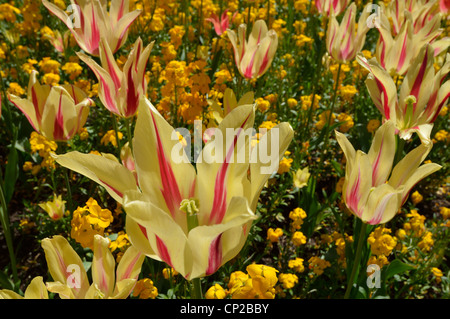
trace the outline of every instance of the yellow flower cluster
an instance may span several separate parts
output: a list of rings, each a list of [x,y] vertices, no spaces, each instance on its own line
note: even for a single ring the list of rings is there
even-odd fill
[[[153,281],[149,278],[145,278],[138,281],[137,282],[132,294],[132,296],[136,297],[139,296],[139,299],[155,299],[158,295],[158,290],[154,285]]]
[[[301,208],[299,207],[297,207],[289,213],[289,218],[292,220],[291,225],[291,229],[293,230],[297,230],[301,228],[301,224],[302,225],[304,220],[307,216],[306,212]]]
[[[51,154],[51,153],[56,151],[57,147],[57,143],[53,141],[49,140],[42,135],[34,131],[30,135],[29,141],[31,149],[31,154],[38,153],[42,160],[40,164],[33,166],[32,162],[26,162],[23,168],[25,171],[30,170],[35,174],[43,167],[50,171],[50,170],[55,169],[55,162]]]
[[[391,253],[397,244],[397,238],[390,235],[391,231],[390,229],[383,227],[378,227],[370,234],[367,240],[370,246],[373,256],[369,259],[368,264],[377,264],[380,268],[389,263],[387,258]]]
[[[283,235],[283,230],[280,228],[272,229],[274,228],[269,228],[267,231],[267,239],[272,243],[278,242],[280,237]]]
[[[44,84],[53,85],[51,86],[58,85],[58,84],[60,80],[59,69],[61,65],[58,61],[54,60],[49,57],[44,57],[38,64],[40,71],[44,73],[43,78],[42,76],[42,81]]]
[[[300,273],[304,272],[305,268],[303,263],[304,261],[304,259],[297,257],[294,259],[289,260],[288,265],[289,268],[294,270],[295,272]]]
[[[313,271],[317,276],[322,275],[325,269],[331,266],[330,262],[324,259],[317,256],[312,256],[308,261],[309,266],[308,264],[309,269]]]
[[[340,113],[337,118],[340,123],[343,123],[339,126],[339,130],[344,133],[348,132],[354,125],[354,122],[352,117],[348,114],[344,113]]]
[[[103,136],[101,139],[101,144],[105,146],[109,144],[110,143],[115,147],[117,147],[117,143],[116,132],[113,130],[108,130]],[[118,137],[120,141],[123,137],[123,133],[119,131],[117,133],[117,137]]]
[[[105,228],[107,228],[113,221],[113,217],[111,211],[100,207],[96,200],[89,198],[84,207],[78,207],[73,213],[71,224],[72,227],[71,232],[71,237],[81,244],[85,248],[89,248],[93,249],[94,235],[98,234],[103,236]]]
[[[252,264],[246,267],[247,274],[241,271],[236,271],[231,274],[228,284],[228,289],[226,290],[219,285],[215,285],[209,288],[205,295],[206,298],[211,299],[222,299],[230,295],[232,299],[273,299],[275,296],[275,286],[278,282],[277,271],[275,268],[260,264]]]

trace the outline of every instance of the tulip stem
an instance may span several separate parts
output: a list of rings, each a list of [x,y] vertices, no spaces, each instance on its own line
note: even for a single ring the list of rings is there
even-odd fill
[[[13,246],[11,229],[10,227],[10,223],[6,201],[4,194],[4,190],[3,177],[0,169],[0,200],[1,204],[0,209],[0,219],[7,245],[11,263],[11,267],[15,285],[18,281],[18,275],[17,271],[15,255]]]
[[[71,213],[73,208],[74,209],[73,205],[73,201],[71,189],[69,177],[68,170],[67,168],[64,168],[64,175],[66,184],[68,201],[69,209],[69,210]]]
[[[132,133],[131,128],[132,122],[129,118],[125,118],[125,123],[127,131],[127,136],[129,144],[131,151],[133,155],[133,148]]]
[[[118,149],[119,157],[120,159],[120,152],[121,148],[120,144],[119,135],[118,131],[117,118],[115,114],[111,113],[112,118],[113,126],[115,133],[117,147]]]
[[[200,278],[196,278],[192,280],[192,286],[193,284],[191,299],[202,299],[202,291]]]
[[[361,226],[358,241],[356,253],[353,265],[351,274],[347,284],[346,293],[345,291],[344,299],[348,299],[353,286],[354,281],[357,270],[360,268],[360,262],[362,251],[363,244],[365,240],[367,224],[361,221]]]

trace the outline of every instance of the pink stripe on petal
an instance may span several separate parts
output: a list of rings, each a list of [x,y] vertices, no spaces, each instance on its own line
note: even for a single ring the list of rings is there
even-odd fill
[[[170,266],[173,267],[172,264],[169,252],[168,251],[167,247],[161,239],[156,235],[155,236],[157,247],[159,257]]]
[[[372,170],[372,186],[377,186],[377,182],[378,172],[380,161],[382,151],[384,142],[384,140],[382,140],[381,143],[380,148],[378,152],[377,157],[375,161],[372,165],[373,169]]]
[[[229,166],[230,160],[232,155],[239,136],[243,130],[243,128],[248,119],[250,115],[249,114],[239,129],[238,133],[235,136],[232,144],[228,150],[224,162],[221,166],[216,176],[214,188],[214,198],[209,220],[209,224],[216,224],[221,223],[225,215],[227,207],[226,199],[227,200],[226,178]]]
[[[60,140],[65,139],[64,136],[64,121],[62,109],[62,99],[63,93],[61,90],[59,102],[58,109],[55,119],[54,126],[53,136],[55,140]]]
[[[129,279],[129,278],[133,279],[137,279],[136,278],[131,278],[131,276],[132,270],[133,272],[133,267],[134,267],[141,256],[141,253],[138,253],[135,257],[129,264],[126,269],[126,270],[121,278],[116,278],[116,282],[117,282],[123,279]]]
[[[156,135],[157,149],[157,153],[160,171],[160,174],[162,186],[161,192],[165,200],[165,202],[173,218],[179,209],[179,206],[182,200],[182,197],[170,163],[167,161],[159,133],[153,113],[151,111],[151,115]]]
[[[34,106],[37,121],[40,125],[42,119],[42,115],[40,113],[39,107],[39,103],[36,92],[35,86],[33,85],[31,89],[32,97],[32,102]]]
[[[221,242],[222,234],[220,234],[211,242],[209,250],[208,265],[208,266],[205,273],[206,275],[210,275],[217,271],[217,269],[221,266],[222,258],[222,246]]]
[[[115,188],[110,185],[104,181],[100,179],[99,180],[99,181],[115,192],[119,197],[123,197],[123,194]]]
[[[361,217],[361,213],[358,209],[358,205],[360,200],[360,195],[361,173],[359,168],[358,176],[349,193],[346,194],[346,202],[348,206],[352,211],[354,213],[359,217]]]
[[[425,50],[425,53],[424,58],[421,65],[418,73],[415,80],[412,89],[411,87],[410,95],[416,96],[416,100],[418,100],[421,86],[422,84],[426,69],[428,57],[428,50]],[[413,113],[414,113],[417,103],[417,102],[413,104]]]

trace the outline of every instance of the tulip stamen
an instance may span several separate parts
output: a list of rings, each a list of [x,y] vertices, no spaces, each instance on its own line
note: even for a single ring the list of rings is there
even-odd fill
[[[186,218],[187,222],[188,230],[189,231],[198,226],[198,221],[197,214],[199,211],[199,201],[196,199],[183,199],[180,204],[180,210],[186,214]]]

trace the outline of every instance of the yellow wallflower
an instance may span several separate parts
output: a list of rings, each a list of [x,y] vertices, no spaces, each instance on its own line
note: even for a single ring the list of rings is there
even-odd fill
[[[353,118],[349,115],[345,113],[340,113],[337,118],[340,123],[343,123],[339,126],[339,130],[344,133],[348,132],[354,125],[354,123]]]
[[[370,234],[367,240],[371,248],[371,253],[378,256],[383,255],[388,256],[390,254],[397,244],[396,238],[390,235],[391,231],[390,229],[383,227],[378,227]]]
[[[89,248],[93,249],[94,235],[98,234],[103,236],[104,230],[100,228],[92,226],[89,221],[87,217],[90,211],[85,207],[78,207],[73,213],[71,224],[71,237],[77,241],[84,248]]]
[[[2,3],[4,4],[0,4],[0,20],[5,20],[11,23],[17,22],[16,21],[16,15],[19,15],[21,12],[21,10],[8,3]]]
[[[212,286],[206,291],[205,296],[206,299],[223,299],[227,296],[227,292],[226,291],[223,287],[218,284],[215,284]]]
[[[303,263],[304,261],[304,259],[296,257],[297,258],[289,260],[288,265],[288,267],[292,269],[296,272],[300,273],[304,272],[305,268]]]
[[[46,73],[53,73],[57,74],[59,73],[59,69],[61,64],[57,61],[52,59],[49,57],[45,57],[38,63],[38,67],[39,65],[41,71],[45,74]]]
[[[42,81],[44,85],[45,84],[52,86],[55,86],[59,84],[60,80],[60,76],[59,74],[51,73],[47,73],[42,77]]]
[[[101,144],[105,146],[109,144],[110,142],[113,146],[117,147],[117,145],[116,134],[114,130],[109,130],[103,136],[100,142],[101,142]],[[123,133],[119,131],[118,130],[118,134],[117,134],[120,141],[123,137]]]
[[[67,62],[63,67],[62,65],[62,70],[68,75],[71,80],[73,80],[79,75],[80,75],[83,70],[83,69],[78,63],[74,62]]]
[[[419,248],[423,251],[421,252],[426,252],[430,251],[434,244],[433,235],[430,231],[426,231],[420,242],[418,244],[418,248]]]
[[[369,133],[374,133],[380,125],[381,124],[379,120],[377,119],[370,119],[367,125],[367,129]]]
[[[328,124],[328,123],[333,124],[336,118],[335,114],[330,111],[331,110],[326,110],[319,115],[319,121],[315,123],[316,128],[320,130]],[[330,116],[330,112],[331,114],[331,119]]]
[[[112,241],[111,242],[109,246],[109,247],[112,253],[113,252],[117,249],[122,250],[126,247],[130,245],[130,242],[127,234],[123,231],[120,231],[118,232],[116,240]]]
[[[158,295],[158,291],[156,287],[154,285],[152,280],[148,278],[145,278],[138,281],[137,282],[135,286],[133,291],[132,296],[136,297],[139,296],[139,299],[155,299]]]
[[[442,130],[437,131],[434,137],[435,140],[441,142],[449,143],[450,141],[450,135],[447,131],[442,129]]]
[[[358,93],[357,89],[352,85],[344,85],[346,86],[341,86],[340,89],[341,96],[344,100],[345,101],[350,102],[355,94]]]
[[[9,84],[9,88],[7,89],[8,93],[18,96],[21,96],[25,94],[25,90],[16,82],[12,82]]]
[[[289,108],[294,108],[298,105],[298,101],[296,99],[292,98],[288,98],[287,103],[287,104]]]
[[[440,283],[441,281],[441,277],[443,276],[443,272],[439,268],[433,267],[431,270],[433,275],[435,276],[437,283]]]
[[[289,213],[289,217],[292,221],[291,226],[292,228],[297,230],[300,229],[300,228],[303,223],[303,221],[307,216],[306,212],[301,208],[297,207]]]
[[[282,235],[283,237],[283,231],[281,228],[277,228],[274,230],[273,228],[269,228],[267,231],[267,238],[271,243],[278,242],[279,239]]]
[[[423,197],[417,190],[411,194],[410,197],[413,204],[415,205],[419,203],[423,200]]]
[[[326,260],[316,256],[312,256],[308,261],[309,265],[308,264],[309,269],[313,271],[316,275],[320,275],[323,274],[324,270],[325,269],[331,266],[330,262],[329,262]]]
[[[286,173],[290,171],[291,165],[294,159],[290,158],[283,157],[279,164],[278,170],[278,174],[281,174]]]
[[[450,208],[444,207],[440,207],[440,213],[444,219],[449,219],[450,217]]]
[[[282,285],[284,289],[290,289],[294,287],[298,282],[298,278],[295,274],[285,273],[281,273],[278,277],[278,279]]]
[[[113,219],[113,218],[112,214],[110,210],[101,208],[97,201],[92,198],[88,198],[90,199],[86,202],[86,207],[87,207],[89,211],[88,220],[91,224],[97,226],[101,228],[106,228],[112,223]]]
[[[292,237],[292,241],[294,245],[298,247],[299,246],[306,244],[307,240],[306,236],[301,232],[299,231],[294,232],[294,233]]]

